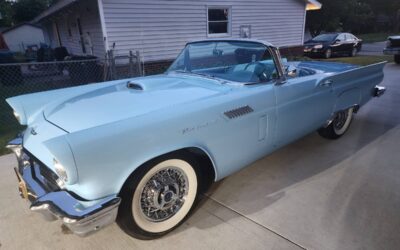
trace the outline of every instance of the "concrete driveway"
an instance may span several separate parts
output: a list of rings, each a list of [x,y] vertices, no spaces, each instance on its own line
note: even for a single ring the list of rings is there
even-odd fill
[[[143,241],[132,239],[126,235],[114,224],[87,238],[80,238],[61,228],[59,221],[50,223],[43,221],[39,215],[29,212],[27,205],[17,194],[16,183],[12,167],[16,164],[13,155],[0,157],[0,249],[184,249],[361,249],[398,249],[400,242],[399,232],[400,228],[400,111],[400,67],[389,63],[385,68],[385,79],[383,85],[387,86],[387,93],[379,99],[374,99],[357,114],[348,133],[339,140],[331,141],[323,139],[314,133],[256,162],[250,166],[214,185],[193,215],[179,228],[162,239],[151,241]]]

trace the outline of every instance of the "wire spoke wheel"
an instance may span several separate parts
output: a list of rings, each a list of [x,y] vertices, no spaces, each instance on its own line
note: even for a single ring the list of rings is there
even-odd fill
[[[188,177],[184,172],[177,168],[169,168],[161,170],[151,177],[144,187],[141,194],[140,201],[141,212],[149,221],[158,222],[164,221],[170,218],[178,212],[183,205],[188,194]]]
[[[189,156],[175,154],[177,155],[164,156],[151,160],[143,165],[128,178],[121,192],[121,203],[119,209],[117,221],[121,228],[127,233],[134,237],[142,239],[153,239],[162,236],[181,224],[191,211],[198,197],[198,187],[199,183],[197,171],[199,171],[197,160]]]
[[[349,108],[349,109],[337,112],[335,117],[331,123],[326,127],[320,128],[317,132],[323,137],[329,139],[337,139],[343,135],[348,129],[351,123],[353,115],[353,112],[354,108]]]
[[[338,112],[335,118],[332,122],[333,129],[334,131],[337,135],[341,135],[345,133],[349,126],[351,121],[353,110],[352,108],[347,110]]]

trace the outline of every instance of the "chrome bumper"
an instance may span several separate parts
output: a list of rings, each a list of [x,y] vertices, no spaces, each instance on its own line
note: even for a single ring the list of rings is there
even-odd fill
[[[385,87],[379,86],[378,85],[374,88],[373,92],[373,96],[375,97],[379,97],[383,95],[385,93],[386,89]]]
[[[18,168],[14,168],[19,184],[19,190],[21,197],[31,202],[30,209],[32,211],[38,212],[43,215],[46,220],[52,220],[61,219],[64,225],[68,227],[71,231],[80,236],[85,236],[106,226],[114,222],[117,215],[120,198],[114,195],[106,197],[102,199],[94,201],[88,201],[78,198],[73,194],[65,190],[57,189],[47,183],[46,179],[42,174],[40,168],[41,163],[36,161],[23,149],[21,136],[9,142],[8,146],[15,154],[18,161]]]

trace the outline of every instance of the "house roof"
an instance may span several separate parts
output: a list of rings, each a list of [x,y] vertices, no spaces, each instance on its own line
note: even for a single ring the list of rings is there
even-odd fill
[[[11,27],[3,30],[3,31],[0,32],[4,34],[6,33],[13,30],[25,25],[31,26],[36,28],[41,29],[41,27],[37,25],[31,23],[25,22],[23,23],[21,23],[17,25]]]
[[[68,6],[79,0],[60,0],[55,3],[55,4],[51,6],[47,9],[45,10],[32,20],[33,23],[37,23],[43,19],[51,15]]]
[[[55,4],[51,6],[36,17],[32,20],[32,23],[36,23],[49,16],[70,5],[80,0],[60,0],[55,3]],[[320,3],[316,0],[306,0],[304,1],[308,4],[306,6],[306,10],[316,10],[321,9],[322,5],[321,3]]]

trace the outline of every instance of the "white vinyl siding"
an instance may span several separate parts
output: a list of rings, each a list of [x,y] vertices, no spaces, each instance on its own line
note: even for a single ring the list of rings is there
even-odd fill
[[[81,37],[78,28],[77,20],[79,17],[81,24],[83,33],[89,32],[93,48],[93,54],[98,57],[104,58],[105,54],[105,51],[99,13],[96,0],[87,0],[85,1],[80,1],[76,4],[62,10],[62,14],[58,14],[56,18],[59,30],[62,46],[66,47],[70,54],[82,55]],[[49,34],[51,38],[51,44],[53,48],[58,46],[55,34]],[[86,50],[87,54],[90,54],[90,50],[86,45]],[[46,26],[52,25],[51,23],[47,23]]]
[[[255,0],[251,1],[241,0],[222,0],[218,1],[202,0],[182,0],[178,1],[164,0],[102,0],[103,4],[104,17],[109,49],[115,43],[116,54],[127,54],[129,50],[139,50],[145,61],[150,61],[174,59],[187,42],[200,39],[207,39],[207,14],[208,6],[230,7],[230,34],[225,37],[240,38],[240,25],[251,25],[251,38],[263,40],[270,42],[277,46],[296,45],[301,45],[304,31],[305,2],[301,0]]]

